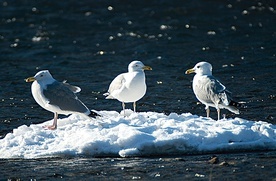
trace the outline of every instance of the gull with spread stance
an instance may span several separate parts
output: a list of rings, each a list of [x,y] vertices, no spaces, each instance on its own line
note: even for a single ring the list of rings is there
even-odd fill
[[[186,74],[194,73],[196,74],[193,79],[193,83],[192,84],[194,93],[199,101],[205,105],[206,106],[205,108],[207,113],[207,117],[209,117],[210,109],[209,111],[209,106],[214,107],[217,109],[218,119],[219,121],[220,117],[220,109],[227,109],[232,112],[239,115],[239,111],[237,107],[241,107],[241,104],[238,103],[233,101],[231,97],[231,92],[228,91],[225,86],[218,81],[212,74],[212,67],[210,63],[206,62],[198,62],[192,69],[188,69],[185,73]]]
[[[136,102],[142,98],[145,94],[147,88],[145,80],[145,75],[144,70],[152,70],[152,68],[148,66],[146,66],[140,61],[133,61],[129,64],[128,68],[128,72],[126,73],[119,74],[111,83],[109,87],[108,92],[103,95],[107,96],[106,99],[116,99],[123,103],[122,104],[123,110],[125,116],[125,103],[128,103],[133,102],[133,108],[135,113],[136,111]]]
[[[93,117],[100,116],[96,112],[90,111],[78,98],[75,94],[81,91],[79,87],[71,85],[65,82],[59,82],[53,78],[48,70],[42,70],[37,73],[34,77],[30,77],[24,80],[27,82],[33,82],[31,87],[31,91],[34,98],[37,103],[43,108],[49,111],[54,113],[54,118],[53,125],[44,127],[48,129],[53,130],[57,128],[57,124],[58,114],[62,114],[66,115],[73,114],[78,114],[84,116],[89,116]]]

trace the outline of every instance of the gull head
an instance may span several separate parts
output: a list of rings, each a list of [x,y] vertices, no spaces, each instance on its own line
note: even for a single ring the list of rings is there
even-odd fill
[[[128,69],[128,71],[131,72],[138,71],[151,70],[153,69],[149,66],[145,66],[141,61],[133,61],[129,64]]]
[[[49,82],[53,82],[53,80],[54,80],[52,76],[48,70],[41,70],[43,71],[39,71],[35,76],[27,78],[27,79],[24,80],[27,82],[32,82],[36,81],[40,82],[42,81]]]
[[[201,62],[197,63],[194,67],[194,68],[189,69],[184,73],[186,74],[197,73],[195,74],[202,75],[212,75],[212,65],[210,63],[206,62]]]

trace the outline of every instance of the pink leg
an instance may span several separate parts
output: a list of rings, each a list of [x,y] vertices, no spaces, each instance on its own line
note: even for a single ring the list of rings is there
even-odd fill
[[[133,102],[133,107],[135,113],[136,111],[136,102]]]
[[[207,118],[209,118],[210,111],[209,107],[206,108]]]
[[[220,120],[220,109],[218,107],[217,112],[218,116],[218,120]]]
[[[43,126],[43,128],[51,130],[55,130],[57,127],[57,123],[58,113],[54,113],[54,118],[53,125],[45,126]]]
[[[125,104],[126,103],[122,102],[123,111],[124,113],[124,118],[125,116]]]

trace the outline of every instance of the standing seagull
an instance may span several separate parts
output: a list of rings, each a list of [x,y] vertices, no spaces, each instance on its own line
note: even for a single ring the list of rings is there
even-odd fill
[[[152,70],[152,68],[148,66],[146,66],[140,61],[133,61],[129,64],[128,68],[128,72],[126,73],[119,74],[111,83],[109,87],[108,92],[103,95],[107,96],[106,99],[116,99],[122,102],[122,106],[124,111],[124,116],[125,114],[125,103],[133,102],[133,108],[135,113],[136,111],[136,102],[140,99],[145,95],[146,91],[145,75],[144,70]]]
[[[100,116],[94,112],[89,110],[78,98],[75,94],[81,91],[80,87],[70,85],[70,84],[63,82],[59,82],[54,79],[48,70],[42,70],[37,73],[34,77],[30,77],[24,80],[27,82],[33,82],[31,88],[32,94],[36,102],[43,108],[49,111],[54,113],[54,118],[53,125],[44,127],[48,129],[53,130],[57,128],[57,124],[58,114],[62,114],[67,115],[75,113],[75,114],[86,115],[93,117]]]
[[[239,114],[239,110],[236,108],[242,106],[238,103],[233,101],[231,97],[231,92],[228,91],[225,86],[218,81],[212,74],[212,67],[210,63],[206,62],[198,62],[192,69],[188,69],[185,73],[185,74],[196,73],[196,74],[193,79],[193,90],[198,100],[206,106],[205,108],[207,113],[207,117],[209,117],[210,109],[209,111],[209,106],[214,107],[217,109],[218,117],[218,121],[220,118],[220,109],[224,108],[236,114]]]

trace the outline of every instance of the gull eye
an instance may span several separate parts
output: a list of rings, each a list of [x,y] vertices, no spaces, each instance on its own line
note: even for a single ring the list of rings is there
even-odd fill
[[[43,77],[43,73],[42,75],[39,76],[42,77]]]
[[[197,66],[197,68],[200,68],[200,66]]]

